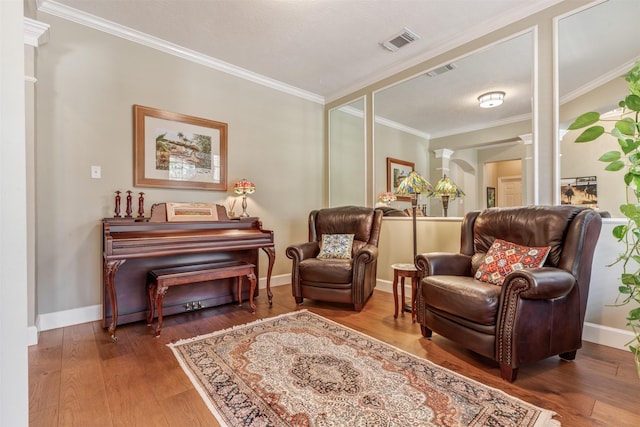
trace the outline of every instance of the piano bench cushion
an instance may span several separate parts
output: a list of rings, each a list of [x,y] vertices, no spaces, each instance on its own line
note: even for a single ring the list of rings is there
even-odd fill
[[[242,283],[241,276],[246,276],[250,283],[249,304],[252,313],[256,313],[253,298],[256,286],[255,265],[245,262],[231,261],[212,263],[187,265],[153,270],[149,271],[147,281],[148,296],[150,305],[146,323],[151,324],[157,312],[157,325],[155,331],[156,338],[160,335],[163,321],[162,307],[163,303],[163,297],[169,287],[231,278],[236,278],[238,303],[242,305],[241,287]]]
[[[170,286],[214,280],[243,276],[253,272],[255,265],[246,262],[230,261],[202,264],[194,264],[153,270],[149,272],[149,278],[148,283],[151,287],[155,282],[161,286]]]

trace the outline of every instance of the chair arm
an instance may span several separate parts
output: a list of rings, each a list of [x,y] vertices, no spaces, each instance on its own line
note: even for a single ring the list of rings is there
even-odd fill
[[[367,264],[372,262],[376,260],[378,255],[378,248],[373,245],[367,244],[360,249],[354,256],[354,265],[360,263]]]
[[[516,289],[522,299],[552,299],[566,296],[572,290],[576,283],[576,279],[572,274],[565,270],[553,267],[542,267],[538,268],[526,269],[513,272],[507,276],[503,284],[503,294],[512,289]],[[509,285],[514,282],[514,286]],[[517,280],[517,285],[514,281]],[[522,283],[524,278],[524,284]]]
[[[433,252],[431,253],[425,253],[417,255],[415,262],[416,267],[420,271],[422,276],[443,275],[466,276],[471,276],[471,257],[467,255],[441,252]]]
[[[319,243],[315,241],[313,242],[308,242],[300,244],[294,245],[289,246],[286,250],[286,256],[291,259],[295,262],[299,262],[304,259],[315,257],[319,252]]]

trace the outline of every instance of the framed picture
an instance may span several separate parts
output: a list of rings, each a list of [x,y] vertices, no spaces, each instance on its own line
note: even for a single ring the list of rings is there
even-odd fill
[[[414,170],[415,164],[412,162],[405,161],[387,157],[387,192],[395,193],[402,180],[408,176],[410,172]],[[397,200],[406,201],[412,200],[409,196],[396,196]]]
[[[185,189],[218,190],[227,191],[227,124],[210,120],[138,105],[134,105],[134,186]]]
[[[167,214],[167,222],[180,222],[203,221],[218,221],[217,208],[215,204],[199,203],[182,203],[166,202]]]
[[[585,177],[561,178],[561,186],[560,190],[561,198],[561,204],[579,205],[586,206],[593,206],[597,205],[597,176],[583,176]]]
[[[487,200],[487,208],[491,208],[496,207],[496,188],[494,187],[487,187],[486,192],[487,190],[487,196],[486,194]]]

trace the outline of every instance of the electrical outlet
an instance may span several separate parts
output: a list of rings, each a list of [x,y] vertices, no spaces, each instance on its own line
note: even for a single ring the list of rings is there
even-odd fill
[[[96,179],[100,179],[101,177],[101,166],[96,165],[92,165],[91,168],[91,178]]]

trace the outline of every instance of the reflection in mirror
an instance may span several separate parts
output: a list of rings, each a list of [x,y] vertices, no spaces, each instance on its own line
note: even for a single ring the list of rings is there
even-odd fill
[[[609,0],[558,20],[558,65],[560,108],[560,181],[557,185],[561,204],[584,204],[597,207],[614,217],[623,218],[617,207],[626,202],[624,188],[621,184],[624,171],[614,172],[604,171],[605,164],[596,160],[605,152],[619,148],[617,140],[605,134],[596,141],[581,144],[573,142],[581,131],[566,131],[567,126],[579,115],[589,111],[607,113],[607,119],[616,120],[620,117],[616,110],[619,101],[628,94],[628,86],[623,77],[640,57],[640,51],[637,46],[640,39],[640,27],[636,22],[640,12],[640,1]],[[602,126],[610,130],[612,121]]]
[[[416,170],[434,184],[446,173],[465,193],[465,197],[449,203],[449,216],[463,216],[468,210],[487,208],[487,187],[496,188],[495,206],[508,206],[533,203],[532,148],[531,142],[533,37],[530,31],[495,44],[398,84],[375,93],[375,108],[376,122],[374,130],[376,171],[381,171],[386,157],[398,158],[416,163]],[[504,103],[494,108],[479,108],[479,95],[494,91],[505,92]],[[426,204],[429,216],[442,216],[442,201],[423,199],[418,204]],[[384,191],[386,177],[378,172],[375,177],[376,191]],[[406,202],[394,202],[394,207],[405,208]]]
[[[329,205],[332,207],[348,205],[366,206],[366,161],[365,150],[366,146],[364,112],[365,102],[363,97],[348,104],[329,111]]]

